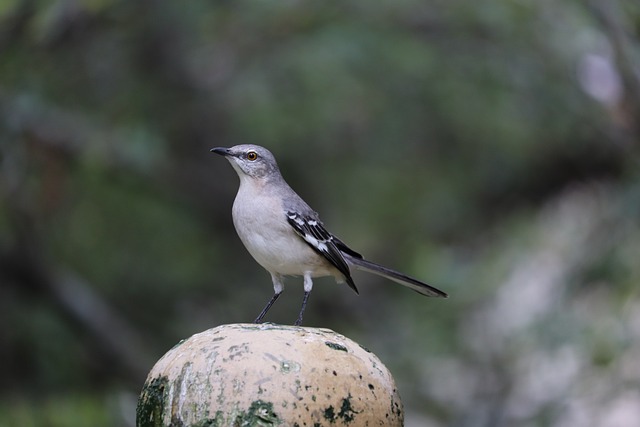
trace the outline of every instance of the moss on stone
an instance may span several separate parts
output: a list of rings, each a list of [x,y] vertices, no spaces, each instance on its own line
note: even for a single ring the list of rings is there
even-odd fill
[[[348,348],[340,344],[328,341],[326,341],[325,344],[326,345],[330,348],[340,351],[348,352]]]
[[[269,427],[281,425],[282,422],[278,416],[274,411],[272,403],[259,400],[255,400],[251,405],[247,411],[242,413],[237,416],[236,421],[234,425],[237,425],[249,427]]]
[[[167,377],[161,376],[146,382],[141,393],[136,410],[136,427],[161,427],[163,422],[162,418],[164,410],[168,380]]]

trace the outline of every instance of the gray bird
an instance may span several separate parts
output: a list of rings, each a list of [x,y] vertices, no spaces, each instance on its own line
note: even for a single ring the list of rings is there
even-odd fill
[[[295,325],[300,325],[313,284],[313,278],[331,276],[339,283],[346,282],[355,292],[359,293],[350,273],[351,266],[386,278],[408,287],[421,294],[431,297],[447,297],[446,293],[425,283],[404,274],[366,260],[325,229],[317,214],[283,179],[274,157],[270,151],[262,146],[245,144],[227,148],[212,148],[211,152],[224,156],[231,164],[240,178],[240,185],[232,209],[233,222],[238,235],[246,248],[256,261],[270,273],[275,293],[254,322],[259,324],[284,289],[283,276],[302,276],[304,281],[304,296],[301,309]]]

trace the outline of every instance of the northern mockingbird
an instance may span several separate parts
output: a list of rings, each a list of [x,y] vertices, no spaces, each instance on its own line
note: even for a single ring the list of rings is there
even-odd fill
[[[295,325],[300,325],[313,284],[312,279],[318,277],[333,276],[338,283],[346,282],[355,292],[359,294],[350,272],[350,266],[382,276],[412,289],[420,294],[432,297],[447,297],[446,293],[409,276],[366,260],[325,229],[317,213],[284,181],[273,154],[264,147],[246,144],[227,148],[212,148],[212,152],[224,156],[231,164],[239,176],[240,184],[232,209],[233,222],[238,235],[249,252],[257,262],[271,274],[275,293],[254,322],[259,324],[284,289],[283,276],[304,276],[304,296],[301,309]]]

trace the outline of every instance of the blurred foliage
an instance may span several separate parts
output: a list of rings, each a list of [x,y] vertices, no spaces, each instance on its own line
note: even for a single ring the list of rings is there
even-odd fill
[[[640,6],[636,0],[490,1],[302,2],[165,2],[149,0],[0,0],[0,422],[0,426],[132,425],[135,398],[151,365],[179,339],[218,324],[251,321],[271,294],[269,276],[250,258],[235,235],[229,214],[238,179],[226,162],[209,154],[208,148],[252,142],[273,150],[289,183],[320,212],[328,228],[366,256],[425,279],[452,294],[448,301],[428,300],[371,277],[356,275],[362,295],[320,279],[311,299],[305,323],[341,331],[376,352],[395,374],[407,409],[407,426],[623,426],[640,424],[640,295],[640,221]],[[270,321],[291,323],[295,317],[302,292],[293,278],[290,287],[269,315]]]

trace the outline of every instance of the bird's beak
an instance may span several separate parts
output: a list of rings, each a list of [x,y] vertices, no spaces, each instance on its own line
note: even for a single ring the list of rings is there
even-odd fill
[[[226,157],[227,156],[231,155],[230,149],[229,148],[219,147],[215,147],[217,148],[212,148],[210,151],[212,152]]]

